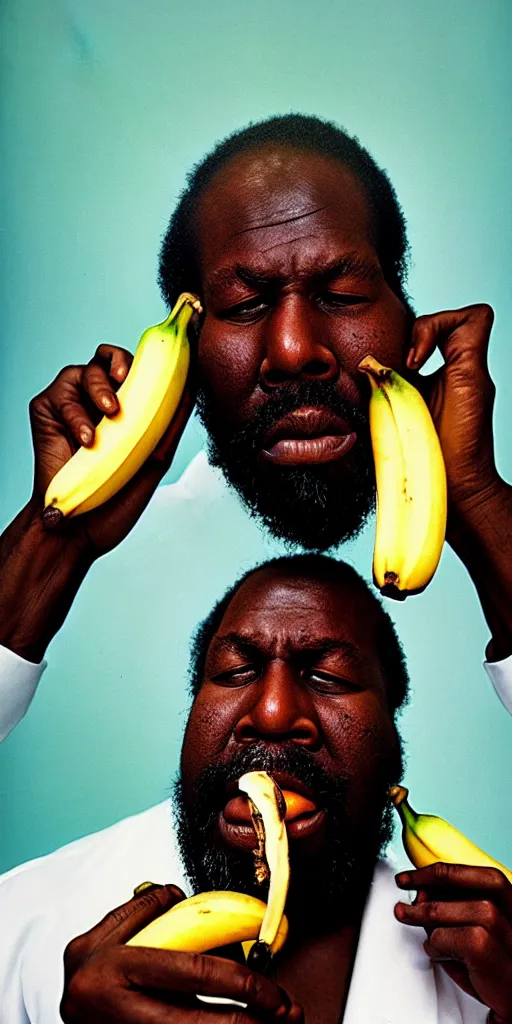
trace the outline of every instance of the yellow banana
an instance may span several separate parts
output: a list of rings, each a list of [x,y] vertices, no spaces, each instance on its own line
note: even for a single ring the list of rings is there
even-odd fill
[[[512,871],[492,858],[474,844],[448,822],[437,816],[415,813],[407,802],[408,790],[404,787],[396,785],[392,787],[389,794],[402,820],[402,839],[405,850],[415,867],[420,868],[439,862],[498,868],[512,883]]]
[[[266,772],[248,772],[239,781],[239,789],[248,795],[259,848],[255,852],[257,881],[262,882],[270,875],[268,904],[252,896],[230,891],[215,891],[199,894],[181,902],[150,923],[130,940],[128,944],[189,951],[203,952],[235,942],[242,942],[246,958],[252,953],[252,966],[264,970],[270,956],[281,949],[287,937],[288,925],[284,912],[289,880],[288,840],[284,821],[286,806],[281,790]],[[143,883],[135,892],[141,891],[152,883]]]
[[[391,597],[402,599],[411,593],[418,593],[429,583],[438,565],[445,537],[447,509],[447,491],[445,467],[441,447],[428,407],[417,389],[392,369],[382,365],[369,354],[358,366],[368,377],[372,387],[369,411],[370,425],[377,483],[377,518],[373,565],[374,580],[381,592]]]
[[[228,891],[213,891],[197,895],[183,901],[154,920],[128,941],[129,945],[197,952],[203,952],[232,943],[257,940],[266,910],[265,902],[249,895]],[[271,947],[273,953],[278,952],[284,944],[288,930],[287,919],[283,916]]]
[[[51,526],[63,516],[74,516],[94,509],[116,494],[138,471],[155,448],[171,422],[181,399],[188,372],[190,356],[187,327],[194,310],[201,310],[199,300],[190,293],[182,293],[165,322],[145,330],[139,342],[129,373],[117,393],[120,409],[114,418],[104,417],[97,426],[92,447],[81,447],[56,474],[46,491],[43,518]]]
[[[270,875],[269,887],[266,911],[258,937],[259,942],[266,943],[271,949],[283,917],[289,882],[289,870],[288,840],[285,823],[286,805],[282,792],[272,778],[265,772],[252,771],[241,777],[238,782],[239,789],[249,797],[252,818],[260,848],[256,852],[256,871],[258,880],[263,880]],[[262,864],[263,854],[266,862]]]

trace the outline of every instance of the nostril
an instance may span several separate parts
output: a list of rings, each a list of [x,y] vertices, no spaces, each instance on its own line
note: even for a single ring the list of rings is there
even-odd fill
[[[303,375],[314,377],[324,376],[327,374],[331,375],[331,366],[326,362],[320,359],[316,359],[308,362],[303,369]]]
[[[268,369],[263,375],[266,384],[271,385],[278,385],[287,381],[290,379],[291,374],[285,371],[277,369]]]

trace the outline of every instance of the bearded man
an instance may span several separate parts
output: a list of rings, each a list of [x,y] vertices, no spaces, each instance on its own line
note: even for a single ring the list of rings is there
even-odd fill
[[[407,696],[407,670],[392,622],[362,579],[348,565],[318,555],[278,559],[246,574],[215,607],[196,635],[191,674],[193,699],[183,743],[180,774],[171,800],[9,873],[0,881],[0,1006],[8,1024],[57,1024],[60,1011],[65,1024],[193,1024],[267,1021],[358,1024],[374,1021],[483,1024],[490,1008],[494,1024],[512,1023],[512,887],[500,870],[440,864],[394,877],[393,865],[382,855],[391,835],[388,787],[401,778],[403,767],[396,717]],[[286,907],[290,936],[265,978],[230,958],[125,946],[126,940],[191,890],[230,889],[265,896],[254,880],[253,850],[256,840],[247,803],[236,787],[241,774],[254,769],[267,769],[281,786],[307,796],[307,812],[297,811],[286,823],[290,846],[291,883]],[[247,1008],[213,1007],[197,1000],[197,995],[233,998]],[[151,878],[154,890],[129,900],[134,888]],[[416,890],[419,895],[412,906],[403,891]]]
[[[193,171],[169,226],[161,252],[160,283],[170,306],[184,289],[199,293],[205,312],[198,325],[195,364],[177,414],[161,444],[129,485],[104,506],[64,524],[51,535],[44,529],[40,514],[48,482],[79,445],[92,445],[98,419],[118,412],[116,390],[128,372],[132,355],[123,349],[101,344],[89,364],[69,366],[30,404],[36,475],[32,497],[0,541],[0,686],[4,693],[0,735],[8,731],[26,710],[42,672],[46,647],[63,621],[84,578],[94,561],[117,545],[133,527],[170,464],[197,394],[197,408],[209,434],[210,458],[237,490],[248,509],[276,536],[309,549],[325,550],[357,534],[374,506],[374,476],[368,429],[368,383],[357,367],[367,353],[411,378],[425,393],[440,438],[447,470],[449,501],[448,541],[463,561],[475,585],[491,634],[486,664],[502,701],[512,710],[505,662],[512,654],[512,488],[499,476],[494,459],[492,417],[494,389],[487,367],[487,351],[493,315],[489,306],[481,304],[415,318],[406,290],[407,243],[405,222],[391,182],[359,142],[331,123],[298,114],[274,118],[238,131],[218,145]],[[445,364],[428,378],[417,374],[436,347]]]

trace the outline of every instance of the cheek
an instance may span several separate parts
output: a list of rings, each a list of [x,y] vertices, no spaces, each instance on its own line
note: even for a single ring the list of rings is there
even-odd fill
[[[214,317],[207,315],[202,328],[198,348],[198,369],[199,383],[217,404],[234,412],[240,409],[240,405],[248,400],[257,384],[261,362],[261,347],[256,329],[245,330],[242,338],[240,331],[230,328],[229,324],[217,321]]]
[[[229,707],[220,699],[206,699],[202,692],[197,697],[192,707],[188,720],[182,747],[181,760],[182,775],[185,789],[193,784],[194,780],[201,771],[220,755],[228,743],[237,720],[232,701]]]
[[[361,395],[365,389],[362,375],[358,369],[359,362],[370,353],[383,364],[400,370],[404,368],[408,345],[408,320],[405,308],[394,295],[383,305],[375,306],[366,316],[354,321],[349,330],[338,342],[340,363],[351,379],[352,393],[346,392],[348,398],[357,404],[361,399]]]
[[[376,694],[360,694],[360,699],[351,699],[351,703],[338,709],[336,714],[331,716],[328,724],[324,724],[324,731],[327,749],[335,764],[337,770],[349,780],[349,799],[350,809],[356,814],[364,808],[367,798],[381,778],[384,770],[397,753],[397,735],[392,721],[384,711]]]

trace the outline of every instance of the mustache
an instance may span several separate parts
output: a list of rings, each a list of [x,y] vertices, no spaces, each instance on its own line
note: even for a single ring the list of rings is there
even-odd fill
[[[252,770],[266,771],[270,776],[275,772],[282,772],[293,777],[308,787],[322,806],[329,806],[334,800],[339,801],[345,793],[346,781],[342,775],[332,777],[310,752],[301,747],[291,744],[272,747],[264,743],[255,742],[239,751],[227,760],[210,764],[201,772],[196,781],[194,808],[199,818],[212,823],[226,804],[226,787],[229,782]]]
[[[309,381],[297,380],[281,386],[254,411],[246,425],[234,430],[232,426],[225,424],[225,431],[232,440],[235,435],[237,441],[247,449],[257,452],[266,433],[281,419],[298,408],[306,405],[323,406],[347,421],[349,425],[358,435],[369,436],[369,416],[359,407],[350,402],[341,395],[333,381]],[[208,418],[211,413],[211,398],[203,388],[198,393],[198,409],[200,416]],[[222,429],[224,425],[220,420],[216,424],[217,430]]]

